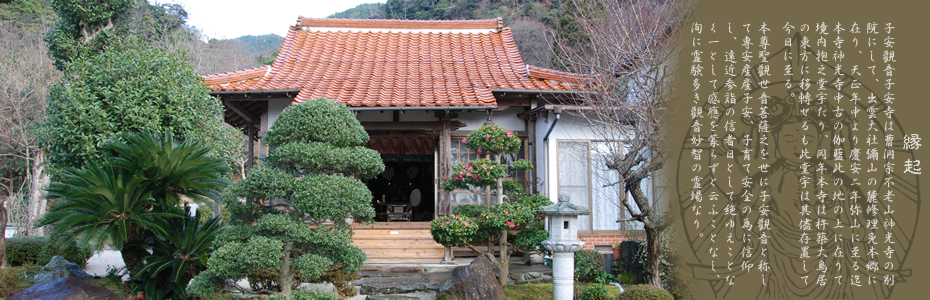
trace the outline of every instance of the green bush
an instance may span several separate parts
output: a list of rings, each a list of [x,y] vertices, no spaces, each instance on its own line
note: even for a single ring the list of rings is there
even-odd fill
[[[608,292],[606,288],[603,284],[592,284],[585,289],[582,293],[580,299],[583,300],[603,300],[608,298]]]
[[[627,289],[620,295],[619,300],[638,300],[643,299],[666,300],[673,300],[674,298],[671,294],[663,289],[658,288],[651,285],[634,285]]]
[[[7,247],[7,258],[11,266],[20,266],[27,263],[36,264],[40,257],[42,251],[48,241],[48,237],[14,237],[6,239]]]
[[[575,280],[583,282],[594,282],[596,279],[601,269],[603,262],[603,257],[599,252],[591,250],[582,250],[574,253]]]
[[[142,43],[111,47],[95,55],[76,58],[66,64],[67,70],[61,80],[52,87],[49,93],[46,119],[42,123],[38,133],[43,146],[48,150],[48,161],[53,172],[58,172],[67,167],[80,167],[87,161],[101,162],[108,152],[102,142],[118,134],[148,130],[174,133],[176,136],[208,142],[213,154],[227,159],[221,148],[230,147],[222,120],[223,106],[219,100],[210,96],[210,90],[202,82],[202,78],[187,64],[184,57]]]
[[[64,242],[63,245],[58,245],[57,241],[53,240],[48,237],[15,237],[6,239],[7,245],[7,258],[11,266],[20,266],[26,264],[45,265],[56,255],[64,257],[65,259],[78,265],[84,267],[87,261],[93,254],[89,248],[84,247],[80,247],[73,241]]]

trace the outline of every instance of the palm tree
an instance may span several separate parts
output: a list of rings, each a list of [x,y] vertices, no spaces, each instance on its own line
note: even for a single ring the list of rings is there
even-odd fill
[[[201,215],[198,211],[195,216],[170,220],[169,229],[163,234],[159,234],[154,240],[152,247],[152,254],[145,259],[146,263],[139,276],[145,283],[145,293],[149,298],[160,299],[187,298],[186,287],[188,282],[197,274],[205,269],[208,257],[212,251],[213,241],[216,235],[222,228],[219,217],[210,218],[201,225]]]
[[[150,189],[151,183],[143,177],[134,175],[109,165],[101,165],[91,162],[81,168],[64,170],[49,187],[48,198],[57,200],[39,222],[39,226],[53,225],[59,241],[77,240],[80,244],[91,245],[97,252],[108,243],[125,254],[124,261],[129,269],[133,270],[142,261],[132,261],[133,255],[124,252],[135,248],[134,242],[138,240],[142,228],[158,232],[166,229],[166,218],[180,216],[151,210],[155,202]]]
[[[164,207],[178,206],[181,195],[192,199],[219,200],[218,191],[225,187],[229,181],[221,176],[229,171],[228,163],[210,153],[210,149],[191,139],[182,141],[169,132],[164,134],[151,131],[143,131],[142,133],[124,135],[119,138],[105,141],[102,146],[116,154],[111,162],[116,166],[148,179],[151,183],[151,190],[155,199]]]
[[[140,133],[124,135],[118,138],[105,141],[102,147],[114,152],[100,163],[89,162],[81,168],[66,169],[50,186],[48,198],[57,199],[37,226],[54,225],[57,234],[65,236],[64,240],[76,239],[100,250],[107,242],[120,251],[127,268],[133,276],[144,264],[144,258],[150,254],[146,251],[156,234],[164,237],[169,227],[169,219],[183,217],[177,208],[182,195],[197,200],[218,199],[217,191],[225,187],[228,181],[221,176],[229,170],[227,164],[221,159],[209,154],[210,149],[190,140],[181,141],[171,133],[144,131]]]

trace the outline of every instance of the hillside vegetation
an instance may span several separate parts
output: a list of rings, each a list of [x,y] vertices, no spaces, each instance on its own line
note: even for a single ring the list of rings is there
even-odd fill
[[[558,65],[554,60],[554,40],[560,36],[571,35],[574,21],[570,14],[566,15],[565,11],[574,8],[570,0],[563,1],[555,0],[388,0],[385,4],[375,3],[362,4],[356,7],[328,16],[334,18],[364,18],[436,20],[473,19],[502,18],[505,26],[511,27],[516,43],[525,62],[529,64],[547,67]]]

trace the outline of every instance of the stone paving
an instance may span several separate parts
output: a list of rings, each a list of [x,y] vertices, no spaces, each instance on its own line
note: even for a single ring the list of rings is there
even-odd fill
[[[471,257],[460,257],[455,259],[456,264],[366,264],[359,273],[360,277],[366,278],[370,281],[387,280],[391,277],[409,277],[400,280],[418,280],[433,287],[441,283],[451,276],[452,271],[455,267],[468,265],[475,258]],[[124,267],[121,255],[117,250],[103,250],[93,255],[88,261],[84,269],[89,275],[102,277],[106,276],[108,268],[117,268]],[[530,266],[523,264],[512,263],[510,267],[512,279],[523,279],[524,274],[551,274],[551,267],[537,264]],[[409,294],[404,296],[398,295],[382,295],[380,299],[424,299],[419,295]],[[237,283],[244,288],[249,288],[246,280]],[[542,276],[546,278],[552,280],[550,276]],[[434,300],[434,296],[425,298]],[[123,278],[128,281],[128,275]]]

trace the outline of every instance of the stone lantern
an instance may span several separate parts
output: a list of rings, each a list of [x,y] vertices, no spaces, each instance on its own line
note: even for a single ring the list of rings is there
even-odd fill
[[[550,237],[542,243],[546,249],[553,252],[553,300],[573,300],[574,266],[574,252],[581,250],[585,243],[577,239],[578,215],[590,215],[590,210],[570,203],[570,197],[562,193],[558,198],[558,203],[540,208],[538,213],[548,216]]]

